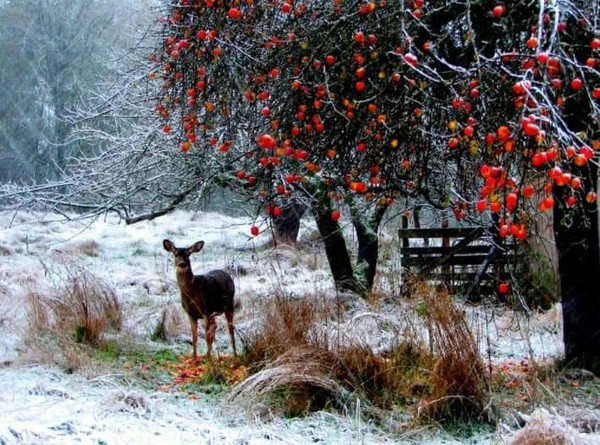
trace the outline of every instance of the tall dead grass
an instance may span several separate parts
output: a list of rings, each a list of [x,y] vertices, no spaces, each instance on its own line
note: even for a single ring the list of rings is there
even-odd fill
[[[304,345],[295,347],[283,353],[259,372],[255,373],[235,387],[229,397],[231,404],[249,407],[258,403],[266,403],[271,411],[280,415],[292,417],[300,416],[312,411],[324,409],[330,407],[339,409],[345,406],[350,399],[352,394],[339,380],[335,374],[335,370],[339,367],[337,357],[329,351],[315,347]]]
[[[28,311],[29,339],[51,356],[59,352],[63,361],[73,362],[67,367],[76,369],[81,365],[77,358],[79,345],[98,346],[107,330],[120,330],[122,323],[122,312],[116,292],[112,287],[74,261],[66,260],[60,268],[47,271],[52,283],[46,292],[31,292],[28,296]]]
[[[317,348],[329,349],[330,339],[326,331],[318,332],[315,328],[315,323],[326,324],[335,313],[335,309],[326,297],[318,298],[314,297],[300,298],[278,293],[259,307],[258,311],[261,316],[259,328],[249,335],[246,341],[246,359],[251,369],[258,370],[273,361],[292,348],[299,346],[313,346]]]
[[[417,335],[418,329],[408,324],[402,328],[398,325],[385,349],[377,352],[364,337],[363,330],[353,331],[343,319],[339,318],[340,310],[333,299],[317,295],[296,298],[277,295],[265,302],[260,311],[262,318],[260,325],[251,337],[246,339],[246,364],[252,375],[244,382],[235,388],[230,398],[237,405],[265,403],[275,412],[285,415],[297,415],[326,407],[351,409],[360,398],[364,410],[388,409],[408,405],[414,406],[419,420],[435,421],[480,419],[485,412],[489,385],[484,365],[463,313],[455,306],[448,292],[433,289],[422,283],[413,285],[413,303],[417,300],[424,309],[413,313],[414,317],[424,317],[432,347],[428,349],[423,335]],[[390,317],[370,311],[366,316],[388,322]],[[376,338],[381,333],[376,323],[368,335]]]
[[[312,295],[300,298],[277,295],[264,303],[260,310],[262,317],[260,325],[252,335],[246,339],[246,363],[252,374],[247,380],[235,388],[230,398],[235,404],[249,406],[258,402],[267,403],[273,411],[283,415],[292,416],[327,407],[351,409],[356,398],[368,402],[362,404],[383,408],[388,408],[422,396],[427,390],[423,371],[433,363],[422,342],[417,341],[414,335],[403,335],[399,332],[391,347],[383,354],[375,352],[357,332],[342,331],[339,322],[340,309],[334,300],[323,295]]]
[[[473,337],[464,314],[455,304],[449,292],[442,287],[435,288],[423,282],[412,283],[413,295],[422,301],[425,316],[436,360],[429,379],[431,398],[422,401],[419,411],[420,416],[436,420],[453,419],[479,419],[484,415],[489,385],[487,374],[476,343]]]

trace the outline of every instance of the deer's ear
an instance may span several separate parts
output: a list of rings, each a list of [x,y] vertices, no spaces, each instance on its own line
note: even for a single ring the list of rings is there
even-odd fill
[[[176,248],[173,242],[167,239],[166,239],[164,240],[163,241],[163,246],[166,251],[173,253],[176,251]]]
[[[198,241],[188,248],[188,252],[189,254],[194,253],[201,251],[204,245],[204,241]]]

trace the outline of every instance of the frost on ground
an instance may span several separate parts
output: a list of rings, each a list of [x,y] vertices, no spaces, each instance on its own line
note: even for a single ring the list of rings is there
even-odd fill
[[[161,317],[170,319],[175,343],[166,345],[186,354],[191,353],[187,321],[180,311],[171,257],[162,248],[162,239],[167,238],[182,246],[204,239],[205,249],[191,259],[195,273],[226,266],[233,271],[237,289],[236,297],[242,304],[235,326],[242,335],[255,326],[253,309],[258,302],[278,292],[294,296],[317,292],[324,295],[335,295],[324,256],[318,251],[300,254],[291,248],[265,249],[268,236],[250,237],[248,220],[209,213],[176,212],[153,221],[127,226],[112,217],[92,221],[65,221],[55,215],[4,212],[0,217],[0,444],[75,443],[114,444],[131,443],[303,444],[312,442],[328,444],[429,443],[463,443],[434,430],[413,428],[409,433],[391,433],[361,419],[360,411],[337,414],[320,412],[303,419],[286,419],[264,416],[260,408],[243,412],[223,403],[218,397],[156,390],[140,384],[126,375],[101,369],[89,369],[69,374],[54,364],[51,357],[44,357],[29,343],[28,300],[31,294],[53,292],[53,279],[65,264],[78,264],[116,289],[123,311],[123,331],[149,349],[157,347],[149,338]],[[527,319],[500,308],[467,308],[465,312],[484,358],[494,362],[505,360],[550,360],[562,354],[560,308]],[[384,350],[405,312],[399,303],[381,303],[377,309],[350,297],[349,317],[344,329],[362,338],[375,350]],[[516,432],[511,430],[474,438],[471,443],[511,442]],[[229,347],[223,320],[219,320],[216,343],[217,354],[227,352]],[[306,240],[313,238],[314,227],[305,221],[300,236]]]
[[[110,444],[142,443],[147,444],[269,444],[278,443],[301,444],[309,442],[332,443],[358,443],[362,437],[366,443],[390,443],[384,439],[347,420],[330,415],[322,415],[299,421],[274,421],[266,423],[233,413],[220,412],[218,405],[210,401],[192,400],[184,396],[159,392],[146,392],[129,387],[118,387],[109,375],[90,379],[67,375],[51,368],[38,366],[4,370],[0,376],[0,385],[2,389],[0,415],[0,443],[63,444],[77,443]]]

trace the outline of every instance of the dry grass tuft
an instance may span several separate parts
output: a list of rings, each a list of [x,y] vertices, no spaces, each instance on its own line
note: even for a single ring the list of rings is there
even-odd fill
[[[105,401],[106,405],[118,412],[124,412],[132,410],[137,410],[141,409],[145,410],[149,410],[149,402],[145,395],[140,393],[126,393],[122,391],[115,391],[108,396]]]
[[[29,304],[29,310],[28,317],[31,334],[47,332],[57,337],[70,340],[75,343],[84,343],[95,345],[100,341],[103,334],[109,329],[120,329],[122,324],[122,317],[120,305],[116,294],[113,288],[77,264],[66,262],[60,272],[51,271],[54,281],[53,287],[49,294],[31,293],[28,298]]]
[[[289,416],[300,416],[312,411],[323,409],[329,407],[340,408],[345,406],[351,394],[338,380],[332,373],[336,368],[331,363],[336,361],[335,356],[327,351],[307,346],[298,346],[284,353],[268,366],[251,376],[235,387],[228,399],[230,403],[248,408],[257,403],[266,403],[270,410],[280,415]]]
[[[86,256],[93,257],[99,257],[101,249],[99,243],[94,240],[90,240],[82,242],[77,245],[77,251]]]
[[[478,419],[484,414],[488,383],[488,378],[475,341],[469,328],[463,312],[457,308],[448,292],[442,288],[434,289],[424,283],[413,288],[424,303],[424,312],[434,349],[439,358],[432,371],[430,377],[431,399],[422,401],[419,411],[420,416],[437,420],[448,419]]]
[[[591,443],[584,440],[579,432],[567,423],[566,419],[560,416],[550,414],[546,409],[537,409],[530,417],[525,427],[514,433],[506,442],[511,445],[562,445]]]
[[[313,296],[300,299],[279,296],[275,296],[261,308],[262,323],[246,344],[246,361],[249,371],[256,373],[234,390],[232,398],[237,402],[255,403],[258,399],[275,411],[287,415],[299,415],[315,409],[349,407],[349,396],[362,399],[379,408],[390,408],[422,396],[428,392],[426,374],[423,370],[431,367],[433,363],[429,354],[415,336],[398,331],[392,344],[384,353],[377,353],[361,338],[359,333],[343,333],[334,318],[339,312],[328,299],[321,296]]]
[[[284,244],[279,244],[269,248],[262,253],[260,260],[261,263],[271,264],[273,266],[278,266],[280,269],[282,266],[287,267],[291,266],[294,267],[298,266],[301,262],[302,256],[299,251],[295,247]]]
[[[165,307],[161,310],[160,317],[155,327],[151,336],[152,340],[157,341],[164,341],[169,342],[174,341],[178,334],[185,330],[187,333],[189,330],[189,321],[180,303],[172,303]]]
[[[328,341],[325,334],[317,332],[314,328],[317,323],[326,323],[329,316],[334,314],[334,308],[326,298],[311,297],[301,298],[277,294],[263,304],[259,311],[262,316],[259,329],[249,335],[246,341],[246,360],[252,368],[261,368],[267,363],[275,360],[287,351],[297,346],[307,346],[311,345],[317,347],[326,345]]]

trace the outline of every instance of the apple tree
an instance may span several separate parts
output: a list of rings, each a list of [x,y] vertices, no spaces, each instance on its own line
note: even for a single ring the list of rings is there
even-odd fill
[[[562,0],[534,3],[523,0],[372,2],[179,0],[173,3],[164,21],[163,43],[154,56],[161,97],[156,108],[166,134],[192,162],[195,155],[219,160],[219,177],[227,185],[257,198],[268,216],[279,218],[288,199],[300,199],[311,209],[321,233],[336,284],[341,288],[364,289],[372,285],[377,259],[377,229],[384,212],[393,201],[405,196],[418,197],[438,208],[451,210],[457,220],[469,219],[493,226],[498,236],[524,243],[532,233],[533,223],[543,212],[553,214],[561,283],[566,360],[597,369],[600,364],[600,301],[596,296],[600,278],[597,201],[600,83],[600,40],[597,27],[598,1]],[[353,223],[359,241],[356,269],[353,265],[340,228],[346,217]]]
[[[404,51],[407,35],[393,31],[405,13],[399,8],[384,9],[382,14],[372,14],[371,5],[360,7],[342,2],[269,3],[182,2],[174,6],[165,20],[164,45],[155,56],[158,68],[154,75],[162,84],[162,98],[156,110],[165,119],[163,130],[168,136],[175,132],[183,153],[210,153],[222,159],[223,173],[229,173],[228,186],[258,196],[265,213],[276,220],[285,217],[286,204],[292,199],[311,209],[324,242],[334,280],[340,289],[366,290],[373,284],[378,253],[377,231],[385,211],[398,196],[416,194],[428,177],[428,170],[444,169],[444,158],[432,155],[437,149],[429,140],[440,136],[424,133],[423,107],[427,100],[426,89],[413,80],[414,61]],[[340,225],[349,222],[354,226],[358,242],[357,267],[353,263]],[[347,216],[342,216],[341,208],[348,208]],[[431,198],[439,199],[430,186]]]

